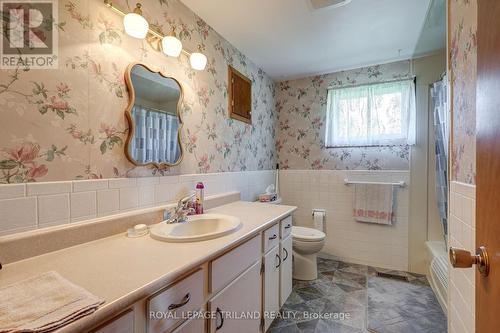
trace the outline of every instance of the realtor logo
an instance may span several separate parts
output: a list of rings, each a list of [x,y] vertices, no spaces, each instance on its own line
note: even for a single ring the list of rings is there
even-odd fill
[[[0,1],[2,19],[1,23],[2,38],[0,54],[0,69],[7,69],[24,68],[31,69],[55,69],[58,65],[58,61],[57,53],[58,49],[57,10],[57,0],[49,1],[33,1],[20,0],[16,1]]]

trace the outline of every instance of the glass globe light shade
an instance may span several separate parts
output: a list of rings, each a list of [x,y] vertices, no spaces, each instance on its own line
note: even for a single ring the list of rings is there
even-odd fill
[[[204,54],[196,52],[195,52],[190,55],[190,63],[192,68],[196,70],[204,70],[206,66],[207,62],[207,58]]]
[[[129,13],[124,16],[123,22],[125,31],[129,36],[140,39],[144,39],[149,31],[149,25],[147,21],[143,16],[136,13]]]
[[[162,47],[163,53],[169,56],[175,57],[179,57],[180,54],[182,50],[182,44],[180,40],[174,36],[170,35],[168,36],[163,37],[162,42]]]

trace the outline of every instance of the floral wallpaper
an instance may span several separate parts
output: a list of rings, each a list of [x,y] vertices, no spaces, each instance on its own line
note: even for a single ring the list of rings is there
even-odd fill
[[[146,41],[135,39],[124,34],[121,16],[107,8],[100,0],[59,0],[59,22],[53,22],[59,31],[59,68],[55,70],[41,70],[20,68],[0,71],[0,183],[4,183],[160,175],[168,173],[201,173],[269,169],[273,169],[276,163],[276,138],[275,85],[269,77],[178,0],[147,1],[143,6],[144,17],[159,30],[167,32],[175,25],[179,37],[187,49],[194,50],[200,45],[208,59],[206,71],[191,70],[187,57],[171,58],[153,50]],[[128,93],[124,83],[124,72],[128,64],[134,61],[140,61],[157,68],[180,81],[184,92],[184,102],[181,109],[184,125],[181,136],[185,152],[184,161],[175,168],[163,170],[135,167],[126,160],[123,149],[128,129],[125,122],[124,111],[128,101]],[[253,81],[253,124],[249,125],[227,118],[227,67],[229,63]],[[128,12],[136,3],[122,0],[114,3]]]
[[[410,61],[399,62],[374,66],[324,75],[320,75],[291,81],[280,82],[277,86],[276,106],[278,113],[278,132],[277,147],[280,168],[291,169],[378,170],[409,170],[409,146],[334,148],[325,148],[324,138],[325,132],[327,91],[328,87],[344,87],[361,84],[381,82],[388,80],[410,78]]]
[[[477,42],[476,38],[477,26],[477,0],[451,0],[449,4],[450,36],[450,43],[449,48],[450,56],[453,124],[451,160],[452,168],[452,180],[458,181],[470,184],[475,184],[476,172],[476,123],[475,119],[476,105],[477,52]]]

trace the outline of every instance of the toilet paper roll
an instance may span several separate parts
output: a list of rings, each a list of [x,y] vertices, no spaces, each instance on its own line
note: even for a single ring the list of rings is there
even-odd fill
[[[325,227],[325,213],[324,211],[316,210],[313,212],[314,227],[318,230],[322,230],[320,231],[326,232]]]

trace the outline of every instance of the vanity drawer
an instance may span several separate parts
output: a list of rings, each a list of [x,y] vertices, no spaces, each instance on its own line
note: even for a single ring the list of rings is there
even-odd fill
[[[287,238],[291,233],[292,229],[292,217],[291,215],[287,217],[280,221],[281,237],[282,240]]]
[[[148,300],[148,333],[163,333],[170,329],[182,319],[182,312],[198,310],[203,304],[204,300],[205,272],[202,268],[165,290],[160,292]]]
[[[264,253],[266,253],[271,249],[279,244],[279,225],[277,222],[276,224],[265,230],[264,232],[263,249]]]
[[[211,262],[211,267],[210,292],[216,292],[229,284],[229,282],[237,277],[260,258],[261,253],[260,249],[261,243],[261,237],[259,235],[232,250]]]
[[[124,333],[134,333],[134,311],[130,310],[122,314],[108,322],[98,329],[92,332],[95,333],[113,333],[117,332]]]

